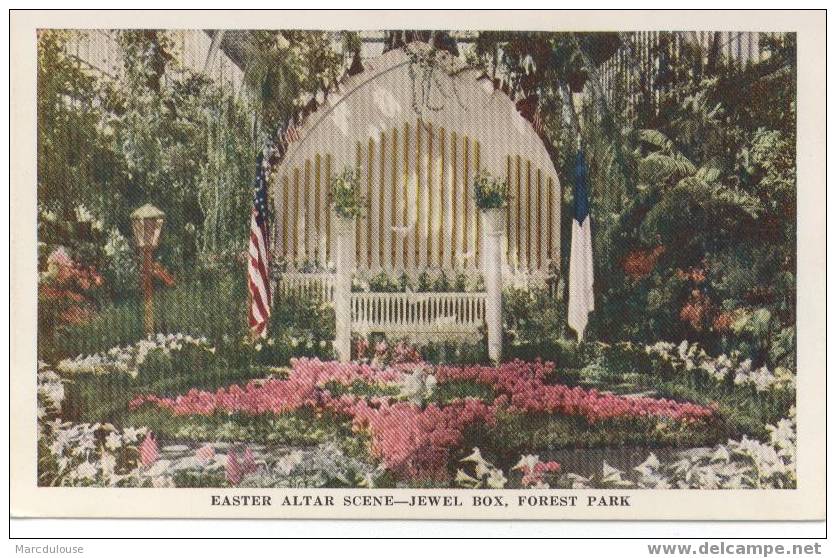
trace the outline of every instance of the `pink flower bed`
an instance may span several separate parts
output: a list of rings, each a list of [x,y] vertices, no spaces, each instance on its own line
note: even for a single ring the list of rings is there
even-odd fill
[[[134,409],[145,403],[151,403],[167,409],[176,415],[190,415],[194,414],[209,415],[217,411],[238,412],[249,414],[278,413],[290,412],[305,406],[315,407],[320,404],[323,392],[320,388],[328,382],[335,382],[347,386],[358,380],[370,383],[387,383],[399,380],[403,376],[400,367],[381,369],[365,364],[344,364],[334,361],[324,361],[303,358],[291,361],[292,371],[288,380],[271,379],[250,381],[243,386],[234,385],[212,392],[193,389],[184,394],[171,398],[160,397],[153,394],[136,396],[130,403],[130,408]]]
[[[617,418],[657,417],[685,421],[695,421],[708,418],[714,413],[713,409],[691,403],[681,403],[670,400],[645,397],[624,397],[576,387],[572,388],[562,385],[547,385],[544,379],[555,370],[552,362],[525,362],[517,360],[502,364],[498,367],[484,366],[451,367],[442,366],[435,369],[435,375],[439,383],[454,381],[471,381],[492,386],[500,395],[494,403],[508,402],[509,409],[535,413],[557,413],[574,416],[582,416],[591,422]]]
[[[491,425],[495,424],[495,408],[477,399],[456,400],[442,407],[432,403],[424,408],[405,402],[372,401],[371,405],[366,400],[353,396],[345,395],[339,398],[329,398],[325,404],[328,409],[351,417],[353,428],[358,431],[367,431],[371,438],[371,451],[396,477],[417,480],[442,480],[448,477],[447,466],[451,449],[460,446],[464,440],[464,430],[474,423],[485,423]]]
[[[379,369],[363,364],[343,364],[312,359],[299,359],[292,362],[292,372],[287,380],[250,381],[243,388],[235,385],[212,392],[193,390],[171,399],[152,395],[139,396],[129,403],[132,410],[147,403],[158,405],[177,415],[211,414],[217,411],[253,414],[289,412],[304,407],[323,409],[351,417],[354,430],[369,432],[371,439],[371,450],[396,476],[417,480],[444,479],[450,450],[462,443],[464,429],[476,422],[494,423],[494,407],[476,399],[459,400],[443,407],[432,404],[422,408],[412,403],[402,402],[391,403],[381,398],[364,399],[347,395],[336,398],[321,387],[333,381],[347,386],[358,380],[370,383],[390,383],[402,379],[404,366]]]
[[[323,362],[316,359],[295,359],[288,380],[251,381],[242,387],[234,385],[211,392],[193,389],[172,399],[151,395],[137,396],[130,404],[132,410],[148,402],[166,409],[177,415],[211,414],[217,411],[252,414],[290,412],[305,407],[332,412],[349,417],[355,430],[369,433],[373,455],[398,477],[416,480],[435,480],[446,478],[450,451],[463,443],[465,430],[476,423],[495,424],[497,409],[526,413],[556,413],[583,417],[592,422],[616,418],[657,417],[690,422],[709,418],[715,411],[699,405],[644,397],[621,397],[580,388],[545,384],[546,377],[554,371],[553,363],[515,361],[498,366],[435,367],[434,373],[439,383],[455,381],[470,381],[491,386],[499,395],[489,403],[473,398],[455,400],[443,406],[432,404],[422,407],[413,403],[376,397],[366,399],[353,395],[333,396],[324,386],[331,381],[347,386],[358,380],[374,384],[397,382],[415,365],[403,364],[383,369],[356,363]]]

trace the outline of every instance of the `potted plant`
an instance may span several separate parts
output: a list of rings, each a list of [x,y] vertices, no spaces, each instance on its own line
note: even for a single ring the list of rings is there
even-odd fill
[[[474,178],[474,188],[476,204],[480,210],[502,209],[506,206],[508,199],[508,185],[505,179],[492,176],[488,171],[481,169]]]
[[[508,188],[507,181],[503,178],[497,178],[482,168],[474,178],[474,190],[476,206],[482,213],[487,232],[497,232],[501,230],[503,214],[502,209],[508,204]]]
[[[348,219],[352,219],[361,215],[364,205],[364,200],[359,191],[359,169],[347,167],[338,175],[333,178],[331,184],[332,199],[336,214],[340,217]]]

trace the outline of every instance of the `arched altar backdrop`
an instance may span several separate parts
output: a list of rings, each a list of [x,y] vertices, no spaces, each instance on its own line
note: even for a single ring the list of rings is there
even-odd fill
[[[560,190],[556,172],[542,141],[530,123],[516,109],[514,102],[488,79],[443,51],[433,51],[424,43],[413,43],[405,49],[396,49],[365,62],[364,71],[348,77],[299,128],[299,139],[292,143],[273,175],[273,197],[275,208],[274,253],[292,268],[327,268],[333,261],[333,215],[329,202],[329,179],[347,167],[357,167],[366,204],[365,215],[356,222],[356,264],[358,272],[376,273],[382,270],[413,275],[425,271],[474,271],[482,267],[481,219],[474,202],[472,181],[479,168],[507,179],[510,191],[502,260],[507,275],[521,273],[539,276],[546,272],[549,262],[559,258]]]
[[[559,260],[560,234],[560,188],[555,168],[533,125],[518,112],[513,101],[487,78],[450,55],[417,42],[365,62],[363,71],[347,77],[298,128],[298,135],[270,176],[274,211],[273,256],[285,264],[278,291],[308,290],[334,300],[338,316],[338,345],[345,345],[350,334],[374,331],[411,335],[475,333],[485,325],[497,356],[502,282],[522,278],[535,282],[545,280],[550,262]],[[351,280],[340,296],[340,273],[367,277],[383,272],[393,277],[463,273],[484,278],[485,293],[350,293]],[[350,237],[351,261],[340,267],[337,219],[330,202],[330,179],[347,168],[358,169],[364,212],[344,233]],[[476,207],[472,180],[480,170],[508,180],[509,200],[502,212],[490,219]],[[496,233],[492,245],[486,244],[490,232]],[[340,335],[341,311],[345,324]]]

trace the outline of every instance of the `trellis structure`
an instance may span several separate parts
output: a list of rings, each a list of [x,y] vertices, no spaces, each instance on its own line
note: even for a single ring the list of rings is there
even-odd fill
[[[481,218],[474,201],[472,181],[480,168],[507,179],[511,196],[506,212],[506,233],[502,262],[508,274],[545,275],[549,262],[559,259],[560,190],[556,172],[541,139],[505,93],[494,89],[491,81],[445,53],[436,53],[417,43],[367,61],[363,72],[347,78],[300,127],[300,139],[292,144],[273,175],[273,199],[276,207],[274,253],[291,268],[325,268],[333,261],[334,239],[329,198],[330,177],[348,167],[360,169],[360,182],[366,205],[364,216],[355,223],[356,265],[358,272],[388,272],[415,275],[423,271],[476,272],[481,268]]]
[[[494,88],[492,81],[452,56],[417,42],[364,62],[365,70],[345,79],[302,124],[294,141],[270,176],[275,219],[272,251],[275,259],[283,261],[288,271],[279,279],[279,292],[312,292],[333,300],[337,315],[337,349],[342,359],[348,359],[350,334],[380,331],[402,335],[470,335],[486,327],[490,357],[498,360],[501,349],[501,291],[503,282],[523,277],[535,283],[546,279],[551,262],[560,260],[560,187],[555,169],[540,137],[506,94]],[[421,273],[467,274],[484,277],[485,292],[415,293],[351,293],[351,277],[381,273],[414,277]],[[335,215],[330,202],[330,178],[348,168],[358,169],[365,215],[349,223]],[[508,180],[510,201],[499,213],[478,210],[472,182],[480,170]]]

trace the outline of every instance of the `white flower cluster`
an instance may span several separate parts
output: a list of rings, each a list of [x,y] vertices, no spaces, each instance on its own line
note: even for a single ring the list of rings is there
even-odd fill
[[[153,481],[138,464],[139,451],[137,445],[147,433],[146,428],[127,428],[120,432],[111,424],[70,423],[59,419],[41,422],[39,434],[43,449],[40,457],[39,484],[55,486],[91,486],[144,485],[146,480],[153,485]]]
[[[487,488],[500,489],[504,488],[507,483],[507,479],[502,470],[498,468],[484,458],[481,454],[479,448],[473,448],[473,452],[468,456],[459,461],[463,463],[472,470],[472,475],[462,469],[459,469],[454,480],[456,486],[473,489],[478,488]]]
[[[645,351],[652,357],[672,365],[675,370],[685,372],[702,371],[718,382],[722,382],[732,376],[735,385],[748,385],[753,387],[759,392],[766,392],[772,390],[794,390],[796,385],[796,375],[790,370],[779,366],[774,372],[763,366],[754,370],[750,358],[739,362],[735,355],[729,356],[724,354],[714,358],[710,356],[696,343],[690,345],[687,341],[683,341],[678,345],[667,342],[660,342],[645,347]]]
[[[620,471],[604,462],[601,473],[588,477],[570,473],[563,476],[562,484],[568,488],[712,489],[781,489],[796,487],[796,432],[795,409],[791,408],[789,417],[769,426],[770,437],[768,442],[762,442],[744,437],[740,440],[732,440],[709,449],[687,450],[679,454],[675,460],[663,462],[653,453],[642,463],[629,472]]]
[[[56,373],[48,368],[45,363],[39,362],[38,366],[37,383],[37,387],[38,419],[40,420],[60,413],[65,396],[64,384],[60,376]]]
[[[730,440],[725,444],[716,446],[712,451],[695,451],[672,463],[660,465],[654,469],[649,462],[639,481],[640,486],[651,488],[746,489],[779,488],[792,488],[796,486],[796,434],[795,411],[793,407],[788,418],[783,419],[776,425],[770,427],[770,439],[766,443],[744,437],[740,441]]]
[[[382,466],[375,467],[371,464],[345,454],[336,442],[330,441],[311,448],[302,450],[297,449],[280,456],[266,455],[262,458],[256,458],[257,469],[254,473],[244,476],[238,487],[269,487],[308,488],[340,485],[348,487],[356,486],[373,488],[384,471]]]
[[[215,348],[210,345],[205,337],[196,337],[186,334],[164,334],[160,333],[124,347],[114,347],[106,352],[89,355],[80,355],[72,359],[65,359],[56,364],[56,369],[63,374],[96,374],[125,373],[137,378],[139,368],[151,352],[158,350],[167,355],[178,352],[187,346],[193,346],[211,353],[215,353]]]
[[[414,369],[412,373],[406,374],[400,384],[400,390],[399,397],[407,400],[412,403],[420,405],[430,398],[434,392],[437,385],[437,378],[432,374],[423,366],[419,366]]]

